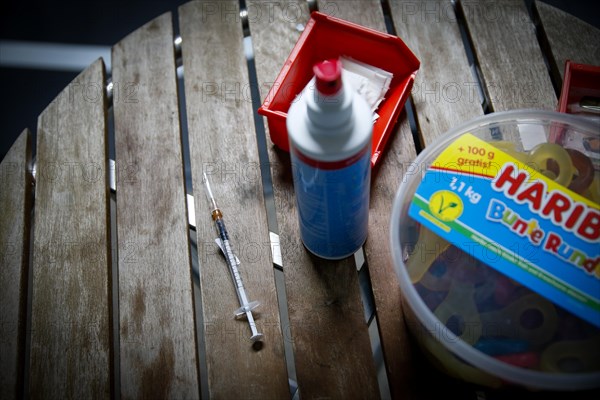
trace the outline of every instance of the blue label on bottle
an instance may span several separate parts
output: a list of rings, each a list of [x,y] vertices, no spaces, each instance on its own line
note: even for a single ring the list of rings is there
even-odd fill
[[[308,250],[322,258],[338,259],[350,256],[359,249],[366,240],[368,228],[369,192],[370,178],[370,146],[367,146],[366,151],[361,151],[358,156],[342,162],[328,163],[314,162],[292,150],[291,157],[301,237]]]

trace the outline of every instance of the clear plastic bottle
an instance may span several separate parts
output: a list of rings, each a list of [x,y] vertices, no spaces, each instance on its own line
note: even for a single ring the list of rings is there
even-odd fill
[[[372,126],[372,113],[365,100],[348,85],[344,85],[340,60],[328,60],[316,64],[313,69],[315,75],[289,109],[286,122],[288,131],[301,237],[306,248],[317,256],[328,259],[340,259],[350,256],[362,246],[367,236],[371,169],[370,165]]]

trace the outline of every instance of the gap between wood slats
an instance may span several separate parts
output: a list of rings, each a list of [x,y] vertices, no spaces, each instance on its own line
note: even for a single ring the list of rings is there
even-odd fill
[[[536,30],[536,37],[540,47],[545,64],[549,71],[552,84],[557,98],[560,96],[562,85],[561,73],[558,68],[565,66],[558,66],[555,61],[552,55],[552,52],[548,38],[545,32],[534,0],[524,0],[526,5],[529,16],[533,22]]]
[[[405,111],[409,124],[415,146],[415,151],[418,156],[424,147],[421,138],[421,134],[418,126],[416,113],[413,102],[412,95],[410,95],[405,104]],[[381,0],[381,5],[387,32],[392,35],[397,36],[397,33],[393,21],[390,5],[388,0]]]
[[[35,169],[36,147],[36,132],[37,126],[30,128],[25,128],[30,132],[29,145],[29,164],[27,167],[28,179],[31,185],[28,197],[29,205],[29,212],[27,216],[29,220],[27,243],[27,256],[28,258],[26,267],[27,273],[27,278],[25,285],[22,289],[26,292],[23,294],[25,303],[24,316],[24,326],[22,342],[23,350],[22,358],[18,374],[21,374],[21,380],[18,384],[17,390],[18,398],[29,399],[28,389],[30,380],[29,374],[31,342],[31,335],[32,323],[31,318],[33,282],[33,257],[35,220],[34,216],[35,202],[35,180],[34,173]]]
[[[531,37],[529,28],[533,29],[535,26],[525,0],[514,0],[509,2],[494,4],[492,10],[484,11],[493,5],[487,5],[482,1],[456,1],[456,12],[459,22],[466,33],[465,46],[472,52],[486,102],[485,112],[500,111],[516,108],[537,108],[554,109],[556,105],[556,95],[553,91],[547,60],[543,60],[543,53],[537,37]],[[488,34],[493,36],[499,46],[507,46],[507,41],[516,36],[520,39],[500,55],[496,48],[481,45]],[[493,65],[489,59],[483,65],[478,58],[482,52],[497,58]],[[527,68],[522,68],[520,61],[527,61]],[[548,74],[547,78],[541,74],[542,70]],[[525,56],[526,49],[531,50]],[[540,61],[546,63],[542,67]],[[512,60],[515,64],[508,65]],[[495,95],[492,99],[491,91]],[[493,40],[490,35],[489,40]]]
[[[261,103],[259,86],[252,46],[252,37],[247,16],[247,6],[245,0],[239,0],[240,10],[245,39],[246,56],[251,94],[254,121],[259,157],[265,204],[267,211],[267,219],[269,227],[269,231],[279,235],[273,190],[273,184],[267,147],[266,132],[263,117],[257,113]],[[284,335],[284,349],[290,387],[290,391],[293,397],[299,395],[297,388],[297,381],[294,352],[290,335],[290,324],[286,291],[283,272],[280,266],[273,264],[278,268],[274,269],[275,280],[282,328]]]
[[[484,89],[485,85],[479,67],[478,62],[474,54],[473,45],[468,33],[466,20],[461,8],[457,6],[457,0],[452,0],[453,8],[456,17],[456,21],[461,35],[463,46],[464,46],[468,61],[471,68],[471,73],[474,79],[477,83],[477,89],[484,115],[491,112],[490,102],[488,93]]]
[[[2,215],[0,219],[0,285],[1,289],[0,296],[3,310],[0,316],[1,331],[0,350],[2,354],[0,361],[0,397],[10,399],[22,398],[23,393],[27,316],[28,282],[30,275],[30,236],[32,195],[31,174],[31,135],[28,129],[25,129],[10,148],[0,165],[0,200],[3,204]]]
[[[479,61],[475,54],[473,40],[470,36],[467,26],[467,22],[462,7],[456,3],[460,0],[453,0],[454,11],[457,19],[457,21],[467,56],[469,62],[472,68],[472,73],[478,84],[484,114],[488,114],[492,112],[490,96],[488,92],[485,88],[485,82],[479,66]]]
[[[120,317],[119,308],[119,270],[118,265],[119,255],[117,241],[116,208],[116,196],[115,191],[111,190],[109,199],[110,227],[110,241],[112,260],[112,276],[111,289],[112,297],[111,301],[112,307],[112,320],[113,372],[113,390],[112,397],[116,400],[120,400],[120,338],[119,321]],[[107,73],[105,85],[107,92],[108,103],[107,108],[107,128],[108,156],[110,160],[115,160],[115,143],[114,112],[113,103],[114,89],[111,84],[109,91],[109,86],[112,82],[112,77]],[[109,160],[108,171],[110,175],[116,179],[117,173],[117,163],[111,165]],[[116,180],[111,183],[115,184]]]
[[[29,374],[31,342],[31,335],[32,323],[31,319],[33,284],[33,247],[35,220],[34,216],[35,202],[35,197],[34,192],[35,182],[33,178],[33,163],[32,165],[32,181],[31,200],[30,221],[29,244],[28,277],[27,281],[26,294],[27,298],[26,311],[25,344],[25,352],[23,366],[23,385],[21,389],[23,394],[23,399],[29,399],[28,391],[25,389],[29,387]],[[34,149],[35,149],[32,145],[32,163],[35,158]],[[32,132],[32,137],[36,136]]]
[[[192,171],[190,157],[189,135],[187,113],[187,106],[185,94],[185,80],[182,53],[182,42],[179,23],[179,9],[177,9],[172,16],[177,75],[177,85],[179,104],[179,115],[181,134],[182,151],[184,170],[186,193],[191,196],[195,195],[192,180]],[[200,381],[200,394],[202,399],[209,399],[209,394],[206,351],[206,344],[204,328],[204,316],[202,310],[202,298],[199,285],[200,275],[200,268],[198,256],[197,238],[195,228],[190,227],[189,236],[189,244],[192,267],[193,291],[195,304],[196,324],[196,333],[199,375]],[[190,216],[189,220],[194,219],[194,216]]]
[[[600,30],[596,27],[551,5],[538,0],[525,0],[530,16],[536,26],[537,39],[550,74],[556,96],[560,97],[566,60],[571,60],[577,63],[592,65],[600,65],[600,46],[597,41],[600,36]],[[589,12],[595,12],[595,7],[589,7]]]

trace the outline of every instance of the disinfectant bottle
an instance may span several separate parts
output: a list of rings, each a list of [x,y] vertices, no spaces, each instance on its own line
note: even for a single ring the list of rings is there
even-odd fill
[[[291,158],[301,237],[306,248],[317,256],[328,259],[340,259],[352,255],[361,247],[367,238],[370,183],[370,169],[371,143],[373,120],[371,111],[365,100],[348,84],[344,84],[340,60],[328,60],[316,64],[313,69],[315,75],[289,109],[286,122],[289,136]]]

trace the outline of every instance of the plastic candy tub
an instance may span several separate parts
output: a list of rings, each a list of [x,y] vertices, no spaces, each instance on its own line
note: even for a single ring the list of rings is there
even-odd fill
[[[382,152],[412,87],[416,73],[420,65],[419,61],[400,38],[317,12],[313,12],[304,30],[281,70],[258,112],[267,117],[270,136],[274,144],[285,151],[289,151],[289,147],[286,123],[287,112],[292,102],[313,76],[312,67],[318,62],[343,56],[380,68],[394,75],[385,99],[380,105],[377,112],[380,116],[373,127],[372,164],[373,166]]]
[[[581,153],[547,141],[558,132],[572,144],[599,135],[598,126],[584,118],[548,111],[521,110],[491,114],[478,118],[449,131],[421,153],[402,181],[394,203],[391,224],[391,246],[395,268],[401,287],[407,324],[424,351],[443,371],[462,380],[491,387],[516,385],[545,390],[583,390],[600,387],[600,312],[598,305],[600,274],[600,245],[598,219],[598,199],[600,192],[597,153]]]

